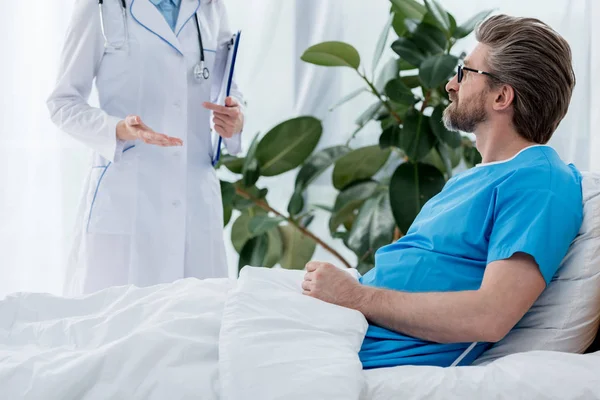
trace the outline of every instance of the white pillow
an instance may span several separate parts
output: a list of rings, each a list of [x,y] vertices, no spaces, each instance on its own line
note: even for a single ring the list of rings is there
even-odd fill
[[[507,336],[481,355],[473,364],[483,364],[510,354],[534,350],[547,350],[578,353],[583,353],[593,341],[597,333],[600,317],[600,174],[584,172],[582,183],[584,210],[583,222],[579,233],[572,243],[554,278],[530,310]]]
[[[275,399],[298,400],[312,399],[345,400],[358,400],[362,390],[366,388],[362,367],[358,355],[368,324],[360,312],[331,304],[303,295],[301,285],[305,271],[244,267],[241,271],[237,289],[232,292],[226,303],[221,327],[219,349],[219,366],[222,400],[255,399],[266,400]]]

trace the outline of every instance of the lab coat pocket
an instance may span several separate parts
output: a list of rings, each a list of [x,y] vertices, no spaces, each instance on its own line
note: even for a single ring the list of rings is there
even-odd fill
[[[138,160],[134,151],[124,153],[121,160],[117,163],[109,163],[106,167],[93,167],[90,185],[90,192],[88,196],[88,212],[87,233],[116,234],[132,234],[136,214],[137,194]]]

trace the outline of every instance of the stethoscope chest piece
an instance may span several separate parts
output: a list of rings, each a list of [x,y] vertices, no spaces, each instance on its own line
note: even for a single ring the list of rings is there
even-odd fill
[[[204,80],[208,80],[210,76],[209,70],[204,65],[204,61],[199,62],[201,63],[196,64],[193,70],[194,77],[197,81],[201,82]]]

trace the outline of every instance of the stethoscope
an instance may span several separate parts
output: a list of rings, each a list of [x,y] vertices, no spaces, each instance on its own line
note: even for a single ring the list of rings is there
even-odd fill
[[[103,16],[103,6],[104,0],[98,0],[100,12],[101,31],[105,42],[105,48],[119,50],[125,47],[129,40],[128,35],[128,30],[126,10],[127,7],[126,0],[120,0],[119,2],[121,7],[124,30],[125,30],[124,39],[122,43],[115,44],[108,41],[105,29],[105,24]],[[208,80],[210,76],[210,71],[205,65],[205,55],[202,38],[199,21],[197,13],[194,13],[199,43],[200,53],[200,60],[198,64],[196,64],[193,70],[193,74],[196,80],[200,82],[203,80]]]

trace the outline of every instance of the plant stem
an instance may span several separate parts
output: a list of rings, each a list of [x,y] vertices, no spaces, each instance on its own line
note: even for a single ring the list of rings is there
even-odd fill
[[[431,90],[430,90],[425,94],[425,98],[422,104],[421,109],[421,113],[423,113],[423,112],[427,106],[429,101],[431,97]]]
[[[394,230],[393,242],[395,242],[400,239],[403,235],[403,234],[399,228],[399,227],[396,226]]]
[[[399,115],[395,112],[388,101],[383,98],[383,97],[365,75],[357,71],[357,72],[361,78],[365,81],[370,88],[372,93],[381,101],[384,106],[399,124],[400,122],[401,124],[402,120]]]
[[[284,219],[290,224],[294,226],[304,234],[312,239],[337,258],[348,268],[352,268],[348,261],[335,250],[307,229],[303,227],[289,216],[286,216],[274,209],[263,200],[255,198],[249,193],[240,187],[236,187],[236,193],[242,197],[253,202],[266,211],[271,212]]]

